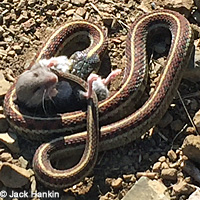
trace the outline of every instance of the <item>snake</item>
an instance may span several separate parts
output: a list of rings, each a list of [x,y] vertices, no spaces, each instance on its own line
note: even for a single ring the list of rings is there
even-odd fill
[[[164,10],[156,10],[137,17],[131,26],[127,35],[125,54],[126,54],[126,66],[123,73],[123,77],[119,89],[114,92],[107,98],[97,103],[98,105],[99,121],[99,145],[98,142],[98,131],[94,134],[88,130],[92,126],[94,130],[98,123],[93,122],[94,116],[90,113],[95,113],[91,101],[89,104],[88,113],[84,111],[78,111],[60,114],[56,116],[49,117],[37,117],[21,113],[14,101],[15,93],[15,82],[6,95],[4,102],[4,112],[11,127],[23,136],[32,140],[37,140],[45,142],[37,149],[33,159],[33,168],[37,179],[47,187],[59,189],[63,189],[71,186],[85,177],[94,165],[97,152],[113,149],[127,144],[142,136],[147,131],[159,122],[159,121],[166,112],[173,98],[180,83],[184,69],[187,65],[192,51],[193,43],[193,35],[192,30],[188,21],[184,16],[177,12],[163,9]],[[97,54],[101,60],[106,48],[107,39],[104,32],[99,26],[84,20],[74,21],[64,24],[53,33],[42,47],[30,65],[43,58],[49,58],[53,56],[59,55],[63,47],[76,35],[80,32],[86,33],[90,41],[90,46],[83,51],[88,59]],[[159,79],[154,90],[148,97],[144,104],[135,110],[132,109],[133,105],[139,100],[145,90],[148,78],[148,61],[147,44],[148,38],[154,34],[160,28],[170,32],[171,38],[171,43],[164,67],[161,72]],[[59,152],[69,153],[71,151],[76,151],[86,148],[80,162],[72,168],[64,170],[60,170],[56,169],[51,165],[50,158],[59,156]],[[62,78],[68,78],[85,88],[87,87],[87,83],[83,80],[73,75],[68,76],[55,70],[55,73]],[[92,121],[87,124],[87,119]],[[123,115],[127,109],[128,113]],[[89,136],[93,139],[88,140]],[[96,142],[90,141],[96,140]]]

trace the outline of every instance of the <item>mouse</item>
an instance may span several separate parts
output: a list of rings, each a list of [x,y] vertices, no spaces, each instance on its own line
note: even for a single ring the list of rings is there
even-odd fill
[[[57,93],[56,85],[58,82],[58,77],[54,73],[50,71],[50,69],[44,66],[42,66],[38,63],[37,63],[32,66],[30,70],[27,70],[20,75],[17,80],[16,85],[16,90],[17,102],[19,102],[27,107],[36,107],[41,104],[42,101],[49,99],[50,99],[58,94]]]
[[[58,82],[58,77],[50,70],[51,66],[57,69],[57,66],[62,66],[66,69],[68,68],[63,61],[64,59],[66,62],[66,58],[62,59],[55,57],[50,58],[52,59],[41,59],[38,63],[34,64],[31,68],[20,75],[16,83],[16,94],[18,102],[22,105],[24,105],[28,108],[33,108],[38,106],[44,104],[44,101],[48,101],[52,102],[51,106],[55,108],[55,112],[68,112],[77,110],[81,109],[82,105],[85,107],[87,99],[91,98],[93,89],[96,93],[99,101],[104,99],[109,96],[109,91],[107,87],[111,80],[121,73],[120,69],[115,70],[110,73],[107,78],[103,79],[98,75],[91,73],[87,79],[88,87],[86,92],[82,91],[79,87],[73,87],[66,81]]]

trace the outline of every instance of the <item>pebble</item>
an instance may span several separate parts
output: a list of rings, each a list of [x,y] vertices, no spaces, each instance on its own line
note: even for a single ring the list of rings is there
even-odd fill
[[[36,4],[37,0],[31,0],[27,1],[28,6],[32,7]]]
[[[200,163],[200,135],[194,136],[196,135],[190,135],[186,137],[182,145],[182,150],[184,154],[185,155],[190,159],[196,162]]]
[[[28,12],[23,12],[16,21],[17,21],[18,25],[19,24],[23,23],[29,19],[27,13]]]
[[[182,180],[177,183],[173,185],[173,192],[175,196],[179,196],[184,194],[189,195],[194,192],[196,188],[195,187],[194,185],[190,184],[183,180]]]
[[[145,200],[149,199],[158,200],[170,200],[169,194],[168,194],[166,186],[161,182],[154,180],[153,181],[149,179],[146,177],[141,177],[134,185],[124,197],[122,200]]]
[[[85,15],[86,11],[84,8],[80,7],[78,9],[77,7],[76,14],[77,14],[82,17]]]
[[[87,0],[71,0],[71,3],[77,5],[77,6],[81,6],[85,4]]]
[[[176,161],[177,157],[176,153],[172,150],[170,150],[169,152],[168,150],[167,156],[169,157],[170,161],[174,161],[172,162]]]
[[[175,181],[177,178],[177,169],[173,168],[170,168],[166,169],[162,169],[161,173],[161,177],[165,180],[170,180]]]
[[[154,179],[158,177],[158,173],[154,172],[137,172],[136,177],[139,178],[145,176],[143,177],[148,177],[150,179]]]
[[[0,136],[0,141],[8,147],[12,153],[19,153],[20,151],[19,144],[18,146],[17,136],[13,133],[1,133]]]
[[[27,165],[28,165],[28,161],[24,159],[23,155],[22,157],[21,155],[18,159],[22,168],[26,169]]]
[[[123,175],[123,178],[125,182],[130,182],[128,181],[132,182],[135,182],[136,180],[136,178],[134,174],[129,174],[127,175]]]
[[[161,156],[158,160],[161,162],[162,162],[166,161],[166,157],[165,156]]]
[[[122,178],[119,178],[112,180],[111,185],[113,189],[117,189],[121,188],[123,180]]]
[[[154,163],[154,164],[152,168],[152,171],[155,172],[160,172],[162,162],[161,164],[161,162],[158,162]]]
[[[6,152],[2,152],[1,154],[0,152],[0,161],[5,162],[11,162],[13,159],[12,155],[10,153]]]
[[[6,187],[15,188],[20,188],[28,183],[30,178],[30,173],[26,170],[22,168],[12,164],[7,163],[3,163],[1,168],[0,171],[0,180]]]
[[[12,57],[13,59],[15,55],[15,52],[16,51],[12,50],[8,52],[7,55]]]
[[[61,4],[60,8],[64,10],[64,9],[68,8],[68,2],[65,2]]]
[[[13,50],[14,50],[16,54],[20,54],[22,50],[22,47],[19,45],[15,45],[13,46]]]
[[[76,10],[77,9],[70,9],[65,12],[66,16],[69,16],[74,14]]]
[[[79,15],[75,13],[74,14],[72,19],[75,20],[82,20],[84,18]]]
[[[7,56],[7,51],[6,50],[0,49],[0,55],[5,56]]]
[[[27,32],[32,30],[35,26],[36,24],[34,19],[32,18],[22,24],[23,30]]]
[[[161,169],[168,169],[169,167],[168,163],[166,162],[162,162],[161,165]]]

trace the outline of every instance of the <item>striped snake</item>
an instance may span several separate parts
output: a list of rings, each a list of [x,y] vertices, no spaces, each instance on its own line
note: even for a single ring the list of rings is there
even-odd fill
[[[165,113],[171,102],[182,77],[183,68],[186,67],[191,53],[191,49],[193,42],[192,31],[189,22],[180,14],[176,12],[167,10],[161,10],[139,16],[130,28],[127,38],[126,49],[126,66],[120,88],[105,100],[99,102],[98,105],[100,128],[99,151],[104,151],[124,145],[136,139],[158,122]],[[88,104],[88,112],[79,111],[68,113],[60,114],[54,117],[38,117],[21,114],[14,102],[15,92],[15,82],[5,97],[4,108],[5,114],[11,127],[24,136],[31,139],[48,141],[58,135],[61,137],[42,144],[36,151],[33,161],[33,166],[37,179],[48,187],[57,188],[66,188],[76,183],[86,176],[94,165],[98,149],[98,122],[94,122],[95,118],[95,94]],[[78,33],[87,34],[90,40],[90,46],[84,51],[89,59],[92,55],[98,55],[101,59],[105,50],[106,43],[105,34],[98,26],[86,21],[75,21],[61,26],[47,41],[30,66],[31,67],[35,61],[45,58],[60,55],[62,50],[69,41]],[[171,33],[171,46],[166,61],[166,65],[162,71],[154,91],[148,98],[142,106],[135,111],[131,111],[132,106],[136,100],[140,98],[147,80],[148,64],[148,59],[146,47],[148,37],[159,28],[163,28],[167,30]],[[54,169],[50,163],[50,157],[55,157],[60,152],[68,152],[83,149],[86,142],[86,147],[80,162],[71,169],[63,170]],[[61,79],[68,79],[79,84],[86,89],[86,82],[76,76],[63,74],[56,71],[55,72]],[[129,109],[130,113],[126,116],[123,115],[125,109]],[[86,114],[88,119],[88,123],[86,123]],[[75,133],[70,136],[69,133]]]

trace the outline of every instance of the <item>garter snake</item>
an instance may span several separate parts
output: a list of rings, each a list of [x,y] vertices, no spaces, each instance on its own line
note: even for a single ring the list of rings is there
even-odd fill
[[[158,122],[165,113],[171,102],[182,77],[182,71],[187,65],[191,52],[193,42],[192,31],[189,22],[180,14],[176,12],[167,10],[160,10],[138,17],[133,23],[127,36],[126,47],[126,66],[121,86],[116,92],[98,104],[100,120],[100,137],[99,150],[103,151],[124,145],[136,139]],[[4,103],[4,111],[11,126],[18,132],[32,139],[45,140],[60,135],[62,136],[40,146],[35,154],[33,161],[34,170],[37,177],[45,186],[56,188],[66,188],[75,182],[69,182],[68,175],[73,175],[74,168],[68,171],[62,170],[55,170],[51,165],[49,159],[50,155],[55,155],[60,151],[70,151],[84,148],[88,132],[84,131],[85,127],[86,113],[81,111],[62,114],[58,117],[46,118],[42,118],[31,116],[26,116],[20,113],[13,101],[15,90],[14,85],[6,95]],[[146,48],[147,38],[150,31],[159,27],[167,29],[171,34],[171,46],[166,61],[166,65],[162,71],[154,91],[140,108],[126,116],[113,122],[109,120],[123,111],[124,108],[129,108],[129,105],[133,103],[135,98],[144,90],[144,86],[147,81],[148,61]],[[60,52],[61,44],[66,43],[68,38],[74,33],[83,29],[90,34],[91,40],[91,44],[86,51],[88,57],[97,54],[101,57],[105,48],[105,36],[99,27],[89,22],[83,21],[78,21],[65,24],[52,35],[36,57],[36,61],[42,58],[49,58],[56,55]],[[63,134],[74,133],[69,140],[69,136],[63,136]],[[78,170],[88,170],[81,165]],[[91,146],[89,151],[93,151],[95,147]],[[73,178],[79,180],[83,177],[75,177]],[[82,86],[84,82],[79,81]],[[67,143],[69,148],[65,147]]]

